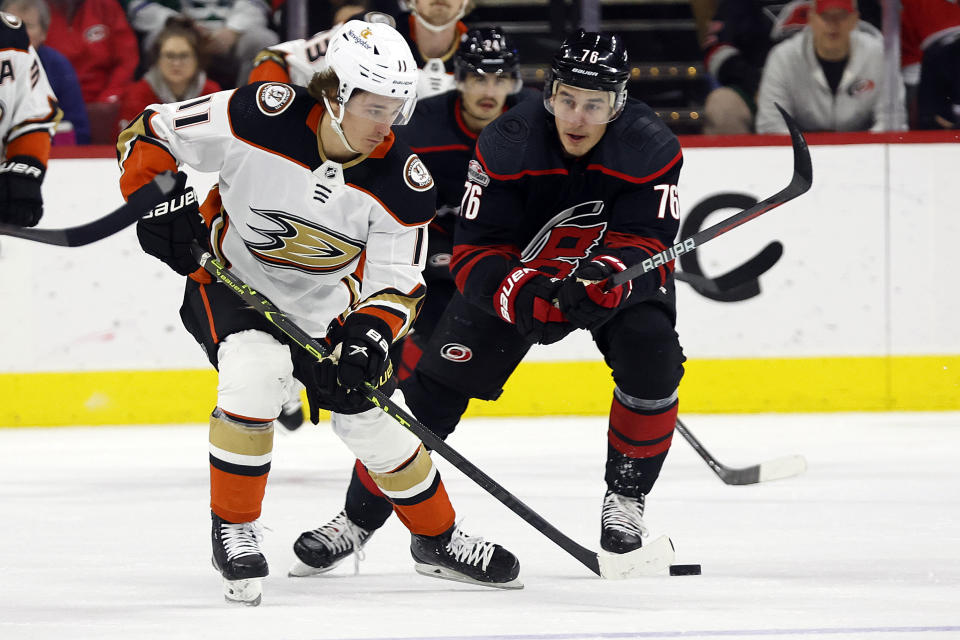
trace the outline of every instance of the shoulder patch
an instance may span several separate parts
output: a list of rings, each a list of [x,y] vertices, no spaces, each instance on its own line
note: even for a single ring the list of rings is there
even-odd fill
[[[481,163],[475,159],[471,159],[468,165],[468,171],[467,176],[469,180],[484,187],[488,186],[490,182],[490,176],[485,172]]]
[[[427,168],[416,154],[411,154],[407,159],[405,163],[403,173],[405,182],[412,190],[420,192],[427,191],[433,187],[434,181],[432,176]]]
[[[256,95],[256,103],[259,110],[264,114],[268,116],[275,116],[281,114],[293,103],[295,96],[293,88],[288,85],[281,83],[272,82],[266,83],[258,87]]]
[[[18,17],[8,13],[4,12],[0,12],[0,19],[9,27],[13,29],[18,29],[22,24],[22,20]]]
[[[28,35],[20,18],[5,12],[0,12],[0,48],[5,49],[16,49],[27,52],[30,45]]]

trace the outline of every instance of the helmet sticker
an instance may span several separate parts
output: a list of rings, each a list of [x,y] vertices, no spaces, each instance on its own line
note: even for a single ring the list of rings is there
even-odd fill
[[[293,102],[295,94],[292,88],[286,84],[278,83],[268,83],[263,85],[257,90],[256,103],[260,111],[266,115],[271,116],[278,115],[287,109]]]
[[[429,171],[416,154],[412,154],[406,161],[404,168],[404,179],[408,186],[415,191],[421,192],[426,191],[433,187],[434,182],[432,176]]]

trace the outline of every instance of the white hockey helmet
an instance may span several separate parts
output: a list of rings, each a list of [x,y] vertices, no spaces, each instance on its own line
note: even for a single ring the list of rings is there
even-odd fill
[[[408,122],[415,108],[417,97],[418,68],[408,44],[400,34],[388,24],[350,20],[337,28],[331,37],[325,56],[326,66],[335,72],[339,80],[337,101],[345,107],[353,94],[357,89],[383,96],[403,100],[392,124],[400,125]],[[341,109],[337,122],[341,123],[345,109]]]

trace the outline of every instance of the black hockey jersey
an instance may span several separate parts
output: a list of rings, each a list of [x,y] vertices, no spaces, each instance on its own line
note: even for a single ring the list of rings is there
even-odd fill
[[[457,285],[468,300],[495,315],[492,296],[508,272],[522,263],[559,279],[570,275],[582,258],[599,253],[616,253],[629,267],[672,245],[679,228],[678,180],[683,157],[678,140],[645,103],[630,99],[618,119],[610,123],[603,137],[585,157],[574,159],[565,156],[552,118],[538,102],[526,102],[516,106],[482,131],[470,169],[457,224],[451,269]],[[666,283],[673,267],[671,262],[633,281],[634,298],[641,300]]]

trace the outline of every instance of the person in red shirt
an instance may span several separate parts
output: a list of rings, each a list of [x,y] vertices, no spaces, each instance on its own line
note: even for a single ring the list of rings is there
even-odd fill
[[[132,81],[134,72],[139,62],[138,44],[122,8],[117,0],[50,0],[51,20],[46,43],[66,56],[76,71],[80,84],[84,102],[90,105],[96,103],[118,103],[125,89]]]
[[[207,55],[198,32],[183,21],[171,19],[155,40],[149,54],[152,64],[141,80],[129,86],[123,96],[120,113],[121,126],[125,126],[150,104],[176,102],[188,100],[219,91],[221,87],[206,76]]]

